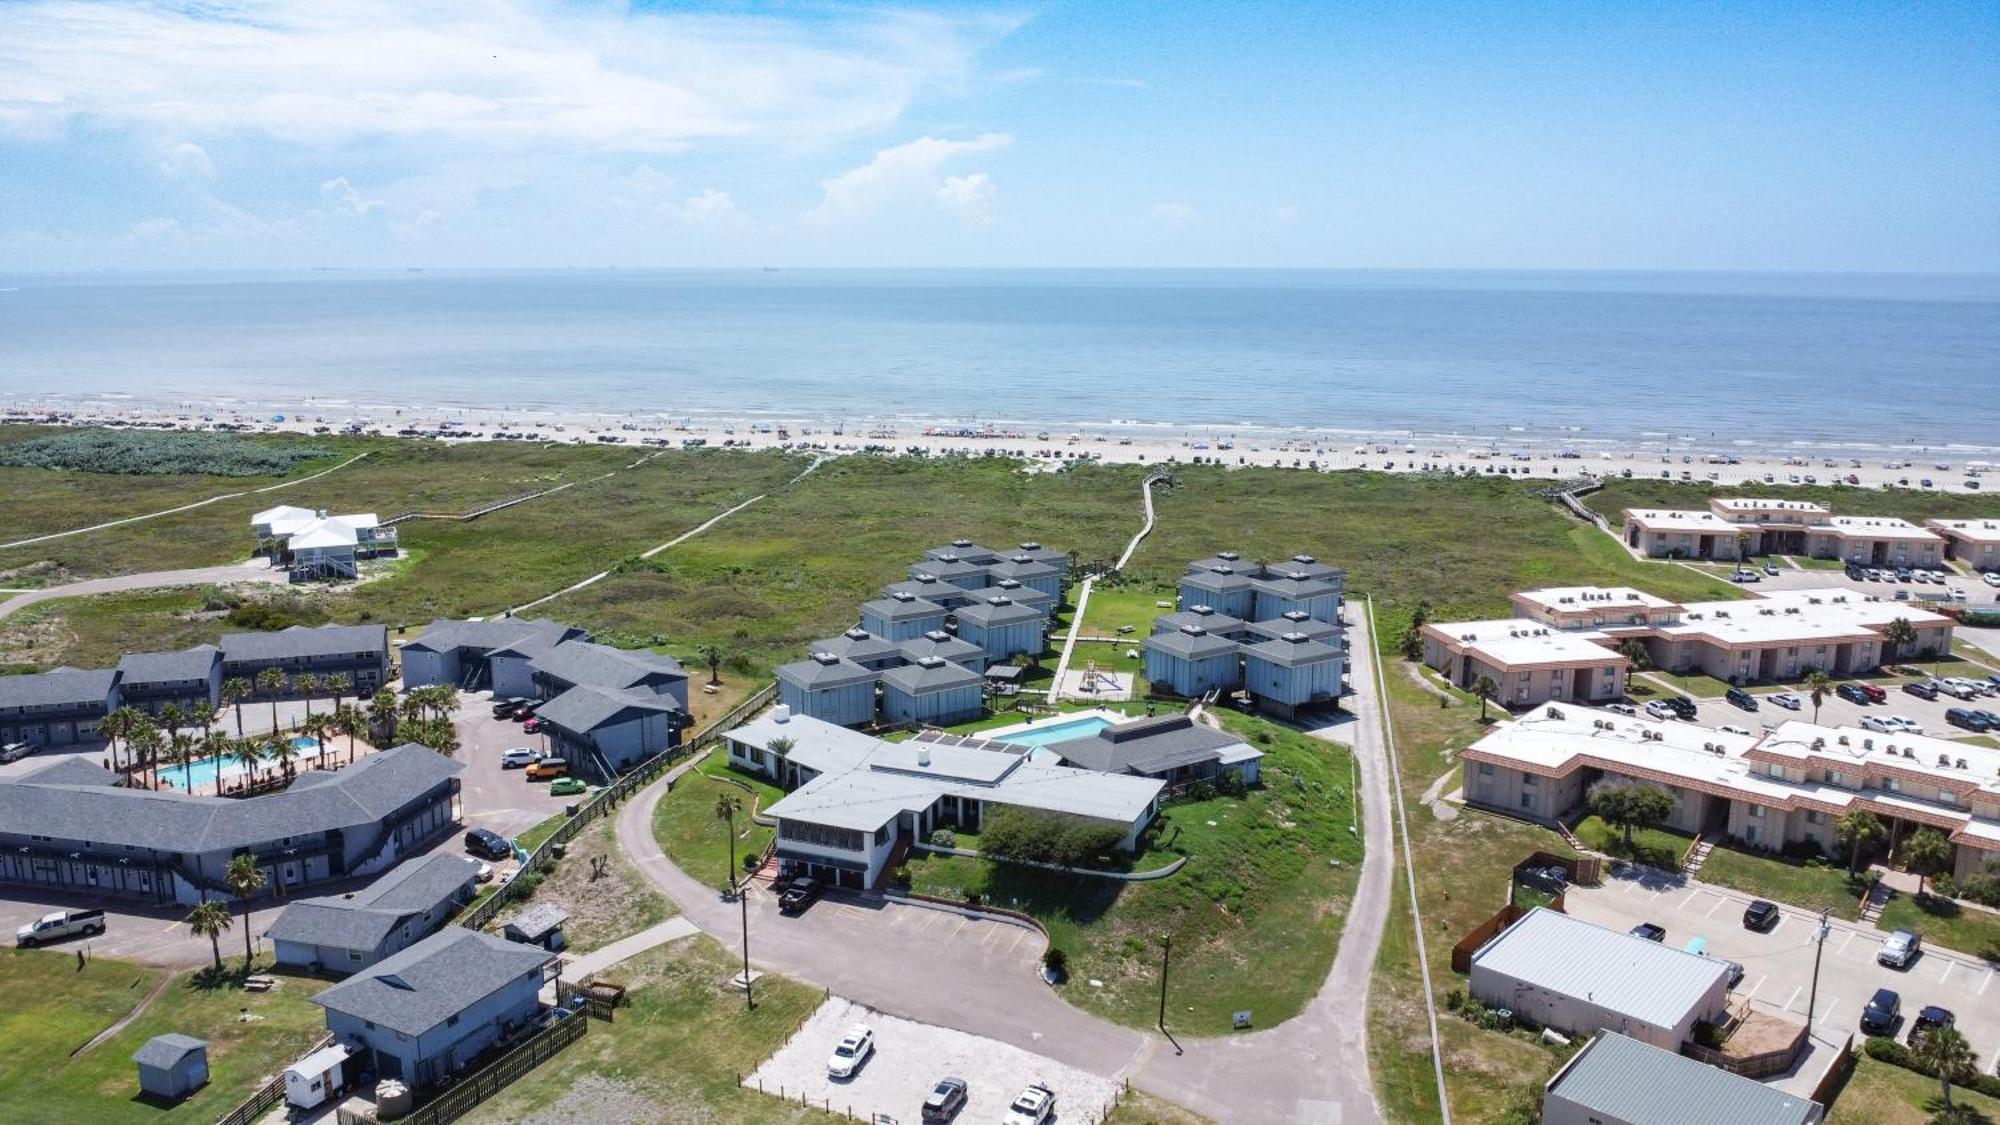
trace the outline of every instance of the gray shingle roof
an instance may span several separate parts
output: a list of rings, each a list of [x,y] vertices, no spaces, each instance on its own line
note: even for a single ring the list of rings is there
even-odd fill
[[[1061,568],[1039,561],[1028,555],[1012,555],[986,568],[993,580],[1010,579],[1025,582],[1035,579],[1059,576],[1063,573]]]
[[[1188,660],[1207,659],[1240,652],[1242,646],[1236,642],[1207,631],[1198,626],[1187,626],[1171,631],[1150,635],[1141,642],[1143,648]]]
[[[1226,570],[1238,572],[1245,572],[1254,569],[1254,564],[1245,562],[1238,552],[1224,550],[1212,556],[1190,562],[1189,567],[1190,572]]]
[[[944,607],[923,598],[902,599],[891,597],[863,603],[860,608],[863,613],[894,622],[929,617],[944,617],[947,612]]]
[[[408,642],[403,648],[437,652],[453,651],[464,648],[487,650],[506,648],[539,639],[552,644],[568,636],[580,635],[580,631],[548,619],[499,617],[483,620],[460,620],[440,618],[433,621],[420,636]]]
[[[1303,599],[1338,594],[1341,588],[1333,582],[1308,576],[1302,572],[1290,573],[1274,568],[1264,576],[1254,580],[1253,585],[1257,590],[1290,599]]]
[[[1047,547],[1037,541],[1028,541],[1018,545],[1013,549],[1004,553],[1008,557],[1025,555],[1040,562],[1046,563],[1065,574],[1069,569],[1069,559],[1066,552]]]
[[[854,662],[824,652],[809,659],[780,665],[775,671],[777,678],[795,687],[807,690],[817,690],[875,681],[881,673],[869,670]]]
[[[926,663],[914,663],[888,669],[880,673],[883,685],[914,695],[970,687],[983,687],[986,678],[982,674],[938,657],[925,657]]]
[[[537,706],[534,713],[541,721],[577,734],[585,734],[611,723],[629,721],[633,712],[654,713],[675,713],[680,710],[676,701],[670,696],[656,696],[643,692],[603,688],[588,684],[580,684]]]
[[[1205,592],[1222,593],[1250,589],[1251,579],[1241,572],[1213,572],[1205,571],[1186,574],[1180,577],[1179,583]]]
[[[330,830],[372,828],[417,797],[462,771],[463,765],[416,744],[408,744],[370,755],[316,784],[295,784],[284,792],[248,799],[233,799],[81,783],[67,777],[51,782],[36,775],[0,780],[0,821],[13,833],[132,846],[174,853],[254,848],[280,839]]]
[[[913,579],[927,574],[942,580],[949,581],[973,574],[985,574],[989,568],[985,565],[972,563],[958,558],[926,559],[909,567],[907,572]]]
[[[1003,597],[1028,605],[1044,612],[1053,607],[1057,599],[1054,595],[1022,584],[1017,580],[1009,578],[979,589],[967,591],[967,602],[985,601],[995,597]]]
[[[1001,557],[1002,553],[980,545],[968,539],[960,538],[949,544],[933,548],[924,552],[925,559],[937,559],[949,556],[954,556],[959,559],[976,563],[982,563],[996,560]]]
[[[1251,623],[1245,626],[1246,631],[1263,640],[1277,640],[1289,633],[1300,633],[1312,640],[1324,642],[1334,647],[1344,647],[1344,639],[1334,640],[1340,633],[1340,627],[1334,624],[1313,619],[1298,611],[1294,611],[1281,617]]]
[[[220,649],[212,645],[199,645],[188,649],[168,652],[128,653],[120,658],[117,667],[122,687],[129,688],[151,684],[199,680],[207,679],[221,658]]]
[[[539,942],[568,921],[569,914],[554,903],[545,902],[531,906],[506,922],[505,926],[528,940]]]
[[[118,674],[112,670],[84,670],[62,667],[38,674],[0,676],[0,708],[39,706],[69,706],[106,703]]]
[[[903,642],[899,647],[900,654],[906,662],[914,663],[929,655],[953,661],[964,661],[983,657],[986,651],[980,646],[958,638],[939,630],[933,630],[922,637]]]
[[[1324,563],[1311,555],[1299,554],[1287,559],[1274,562],[1267,569],[1273,573],[1301,573],[1310,578],[1325,580],[1343,586],[1346,573],[1344,569]]]
[[[226,663],[288,660],[311,657],[379,654],[385,657],[389,648],[385,625],[325,625],[317,627],[294,626],[275,632],[237,633],[221,637],[221,648]]]
[[[1809,1100],[1614,1032],[1604,1031],[1584,1047],[1549,1085],[1550,1092],[1607,1118],[1636,1125],[1808,1125],[1819,1120],[1820,1106]]]
[[[472,881],[478,866],[471,860],[445,851],[402,862],[367,888],[349,894],[298,899],[287,905],[266,933],[273,939],[347,949],[371,950],[378,947],[405,918],[433,909],[457,897]]]
[[[1218,612],[1206,606],[1193,606],[1176,613],[1166,614],[1155,618],[1155,630],[1161,632],[1177,631],[1186,626],[1198,626],[1213,634],[1234,634],[1245,628],[1245,622],[1233,616]]]
[[[613,689],[630,688],[641,684],[687,679],[686,673],[677,660],[647,649],[620,649],[593,642],[571,639],[533,658],[535,671],[571,684]]]
[[[988,627],[993,627],[1045,620],[1046,616],[1042,611],[1026,604],[1003,598],[990,598],[985,600],[973,602],[959,608],[955,613],[961,622],[968,621]]]
[[[1246,657],[1255,657],[1283,666],[1294,667],[1323,662],[1341,657],[1341,651],[1321,642],[1313,640],[1301,633],[1293,632],[1272,640],[1246,646],[1244,650]]]
[[[884,589],[884,596],[892,599],[899,593],[909,594],[913,597],[928,600],[945,607],[960,604],[969,599],[969,592],[965,588],[953,585],[935,577],[927,575],[921,578],[913,578],[889,584]]]
[[[159,1069],[171,1069],[190,1053],[205,1050],[208,1045],[206,1041],[178,1033],[168,1033],[153,1037],[140,1047],[131,1057],[134,1063]]]
[[[879,660],[901,656],[899,646],[859,628],[853,628],[839,636],[815,641],[807,649],[808,653],[830,653],[858,662]]]
[[[1046,748],[1074,766],[1100,771],[1152,774],[1220,757],[1224,750],[1244,746],[1242,738],[1195,722],[1183,714],[1139,719],[1114,725],[1091,736],[1049,744]]]
[[[424,1033],[527,974],[538,974],[555,956],[538,947],[513,942],[452,925],[311,997],[321,1007],[413,1036]]]

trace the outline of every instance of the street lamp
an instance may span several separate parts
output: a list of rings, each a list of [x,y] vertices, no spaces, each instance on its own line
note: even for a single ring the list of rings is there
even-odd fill
[[[747,887],[741,884],[735,884],[741,912],[743,968],[743,975],[746,1000],[746,1011],[754,1010],[753,983],[748,948]],[[741,883],[747,884],[749,880],[746,875]]]
[[[1162,946],[1162,962],[1158,1022],[1158,1029],[1174,1044],[1176,1055],[1183,1054],[1182,1049],[1166,1027],[1165,1019],[1171,952],[1171,933],[1162,932],[1159,939]]]
[[[1817,986],[1824,944],[1830,933],[1827,908],[1823,908],[1820,914],[1817,928],[1814,936],[1815,946],[1815,964],[1809,998],[1807,1028],[1810,1037],[1816,1000]]]

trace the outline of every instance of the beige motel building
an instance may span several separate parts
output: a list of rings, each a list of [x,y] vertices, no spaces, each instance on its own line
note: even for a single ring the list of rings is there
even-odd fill
[[[1732,683],[1794,682],[1816,667],[1838,676],[1869,673],[1887,661],[1950,648],[1953,620],[1906,603],[1883,600],[1843,588],[1787,590],[1741,600],[1677,603],[1629,588],[1561,587],[1513,594],[1514,618],[1424,625],[1423,660],[1463,690],[1485,675],[1500,686],[1495,701],[1514,710],[1550,702],[1605,702],[1622,698],[1631,662],[1618,650],[1633,639],[1643,646],[1651,665],[1670,673],[1702,673]],[[1918,638],[1906,653],[1892,652],[1883,633],[1897,618],[1910,622]]]
[[[1765,498],[1711,498],[1706,510],[1660,509],[1626,509],[1622,512],[1624,544],[1646,557],[1725,561],[1770,554],[1793,554],[1871,566],[1939,567],[1948,555],[1948,536],[1936,526],[1942,523],[1978,523],[1986,521],[1931,521],[1924,528],[1894,517],[1833,516],[1825,506],[1805,501]]]
[[[1977,571],[2000,571],[2000,519],[1980,519],[1935,520],[1926,521],[1925,527],[1942,538],[1945,544],[1945,557],[1963,564]]]
[[[1848,812],[1866,808],[1890,827],[1892,843],[1923,826],[1942,830],[1954,846],[1953,873],[1962,880],[2000,853],[2000,750],[1960,741],[1789,721],[1762,735],[1733,734],[1692,724],[1549,706],[1521,719],[1503,722],[1462,752],[1465,799],[1475,805],[1547,823],[1570,820],[1584,811],[1589,787],[1601,780],[1650,783],[1665,789],[1676,803],[1664,827],[1690,835],[1731,838],[1770,851],[1806,841],[1838,855],[1835,822]]]

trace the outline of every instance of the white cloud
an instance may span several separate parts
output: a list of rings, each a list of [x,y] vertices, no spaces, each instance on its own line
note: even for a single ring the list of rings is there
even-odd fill
[[[0,5],[0,129],[31,139],[58,137],[75,121],[199,139],[252,133],[323,149],[383,137],[493,149],[663,152],[703,140],[756,138],[805,142],[858,134],[892,124],[921,91],[963,83],[976,48],[1019,25],[1011,16],[952,17],[891,9],[832,9],[811,20],[635,10],[616,4],[551,4],[530,0],[461,0],[419,5],[397,0],[218,0],[189,4],[118,0],[15,0]]]
[[[1198,213],[1192,206],[1181,202],[1161,202],[1153,205],[1147,213],[1147,222],[1175,230],[1184,229],[1198,219]]]
[[[216,173],[208,152],[199,145],[191,142],[180,142],[167,149],[160,162],[160,173],[172,179],[212,179]]]
[[[386,211],[387,204],[382,200],[364,198],[344,175],[322,183],[319,187],[320,196],[338,212],[345,212],[366,219]]]
[[[998,190],[985,172],[947,178],[941,169],[945,163],[967,155],[991,153],[1011,144],[1012,136],[1002,133],[990,133],[964,141],[926,137],[877,152],[869,162],[823,182],[823,198],[807,215],[809,223],[824,224],[873,215],[893,204],[928,199],[971,225],[980,225],[992,221],[991,207]]]
[[[668,205],[665,210],[668,215],[689,226],[725,228],[742,228],[749,223],[728,192],[708,188],[698,194]]]

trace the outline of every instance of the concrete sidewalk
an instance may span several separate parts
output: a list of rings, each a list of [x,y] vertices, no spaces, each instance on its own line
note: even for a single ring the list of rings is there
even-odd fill
[[[612,968],[647,951],[699,933],[699,928],[682,916],[676,916],[654,926],[573,958],[565,956],[558,975],[560,979],[576,983]],[[543,1003],[555,1004],[555,984],[553,980],[541,990]]]

